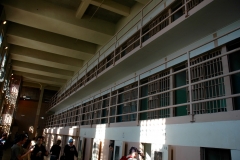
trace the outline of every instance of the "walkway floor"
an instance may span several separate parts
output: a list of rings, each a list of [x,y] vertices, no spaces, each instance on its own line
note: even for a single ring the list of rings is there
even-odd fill
[[[3,155],[3,156],[2,160],[10,160],[11,156],[11,149],[9,148],[6,150],[4,150]],[[45,159],[43,160],[50,160],[50,157],[45,157]]]

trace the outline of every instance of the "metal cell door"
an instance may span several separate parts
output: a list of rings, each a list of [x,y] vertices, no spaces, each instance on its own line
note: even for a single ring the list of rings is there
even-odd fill
[[[114,160],[120,160],[123,155],[124,157],[125,146],[125,142],[121,141],[115,141],[114,146]]]

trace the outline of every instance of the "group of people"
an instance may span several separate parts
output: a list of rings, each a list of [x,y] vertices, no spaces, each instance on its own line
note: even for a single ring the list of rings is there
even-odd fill
[[[74,144],[73,146],[73,139],[69,139],[68,143],[69,144],[65,145],[64,149],[64,153],[61,157],[60,160],[74,160],[74,156],[78,157],[78,153],[76,148]],[[50,150],[51,154],[51,156],[50,160],[57,160],[59,159],[61,147],[60,148],[61,140],[58,140],[56,144],[52,146]]]
[[[44,137],[42,136],[38,136],[35,140],[37,141],[34,143],[29,139],[28,138],[27,134],[19,134],[15,140],[15,142],[11,148],[11,160],[44,160],[44,156],[46,156],[50,155],[50,160],[74,160],[74,156],[78,157],[78,153],[75,146],[73,144],[73,139],[69,139],[68,143],[64,148],[64,153],[60,158],[61,145],[60,147],[61,141],[62,140],[57,140],[56,144],[55,144],[51,147],[50,152],[47,151],[44,144],[43,143]],[[131,147],[127,156],[123,156],[120,160],[133,160],[137,159],[139,155],[144,158],[144,154],[140,150],[135,147]],[[2,133],[2,137],[0,140],[0,160],[2,160],[4,144],[5,144],[7,138],[7,134],[5,132],[3,135]],[[113,143],[109,145],[109,149],[113,152],[114,150],[114,145]],[[113,159],[113,157],[110,158]]]
[[[30,140],[26,134],[22,134],[18,135],[15,141],[15,143],[11,148],[11,160],[41,160],[45,159],[43,157],[48,155],[48,152],[43,144],[43,139],[45,138],[41,136],[37,137],[36,142],[37,143],[33,145],[32,141]]]
[[[44,137],[42,136],[38,136],[35,140],[31,140],[29,139],[27,134],[20,134],[18,135],[17,135],[11,148],[11,160],[44,160],[44,156],[46,156],[50,155],[50,160],[60,160],[60,153],[61,149],[60,144],[61,144],[61,140],[57,140],[56,144],[54,144],[51,148],[49,152],[46,149],[44,142]],[[70,139],[68,144],[64,147],[64,153],[61,157],[61,159],[68,160],[74,160],[74,156],[78,157],[78,154],[76,148],[73,144],[73,139]],[[7,138],[7,134],[5,132],[3,135],[2,133],[2,137],[0,140],[0,160],[2,160],[3,155],[3,151],[5,148],[5,143]]]

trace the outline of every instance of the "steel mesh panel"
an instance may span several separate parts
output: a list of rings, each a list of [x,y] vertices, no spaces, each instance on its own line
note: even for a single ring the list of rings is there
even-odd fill
[[[151,22],[149,25],[149,37],[151,37],[160,31],[164,28],[169,25],[169,19],[167,19],[165,18],[169,16],[169,14],[170,13],[166,12],[164,13],[163,13],[158,16],[153,20]]]
[[[195,101],[214,98],[218,97],[225,96],[224,78],[217,78],[219,79],[210,80],[206,82],[196,84],[191,86],[192,92],[192,100]],[[202,80],[210,78],[221,75],[223,74],[222,59],[223,58],[217,58],[215,59],[207,62],[196,66],[191,68],[191,82],[193,83]],[[193,113],[196,114],[213,113],[226,111],[226,101],[226,99],[219,100],[194,104],[192,105],[193,107]],[[221,50],[217,50],[198,57],[190,60],[190,65],[194,65],[219,55],[221,54]],[[187,82],[189,81],[187,77]]]
[[[204,0],[188,0],[186,1],[187,3],[187,10],[190,10],[196,6]]]
[[[170,78],[169,76],[156,81],[153,80],[163,77],[171,73],[169,72],[171,71],[164,71],[166,72],[159,73],[152,76],[148,78],[148,82],[155,81],[153,82],[148,84],[148,95],[149,95],[162,92],[170,89]],[[152,109],[161,107],[168,106],[170,103],[170,94],[169,92],[154,96],[148,98],[148,109]],[[162,109],[164,110],[152,111],[148,112],[147,115],[147,119],[165,118],[170,116],[170,110],[168,109]]]
[[[87,79],[86,77],[86,82],[90,81],[92,79],[96,76],[96,73],[97,67],[95,67],[89,71],[86,75]]]

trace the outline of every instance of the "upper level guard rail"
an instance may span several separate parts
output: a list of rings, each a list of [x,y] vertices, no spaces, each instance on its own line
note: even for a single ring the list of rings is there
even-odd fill
[[[140,11],[127,23],[116,33],[106,45],[101,48],[98,52],[97,59],[95,56],[91,59],[83,66],[84,70],[80,69],[73,77],[70,81],[67,82],[65,86],[64,86],[54,95],[50,101],[49,105],[49,109],[50,109],[63,100],[69,96],[74,92],[80,89],[95,78],[97,78],[98,74],[102,74],[101,72],[105,69],[107,65],[111,66],[112,65],[114,66],[116,61],[120,60],[124,56],[134,48],[138,46],[142,47],[142,43],[146,41],[146,37],[151,31],[156,30],[156,28],[162,24],[166,25],[165,24],[168,19],[170,23],[176,20],[175,14],[181,12],[182,16],[188,17],[188,11],[203,1],[204,0],[198,0],[198,3],[196,3],[196,0],[182,0],[175,2],[181,4],[179,7],[166,17],[157,23],[151,28],[147,31],[143,33],[143,27],[150,23],[143,24],[144,18],[148,16],[158,5],[162,5],[163,0],[157,4],[144,15],[145,10],[147,10],[149,5],[154,1],[152,0],[146,4],[141,11]],[[126,43],[120,40],[129,32],[136,27],[139,29],[133,35],[130,40]],[[99,66],[101,61],[101,56],[105,55],[113,46],[112,53],[108,54],[106,57],[110,55],[111,57],[104,66]],[[120,34],[128,25],[132,25],[124,34],[120,35]],[[164,12],[166,8],[160,12],[160,14]],[[110,44],[110,46],[106,49],[104,48]],[[134,19],[139,17],[139,21]],[[118,45],[120,41],[121,45]],[[136,22],[132,24],[135,20]],[[82,75],[82,77],[78,77]],[[103,59],[104,60],[107,58]]]

